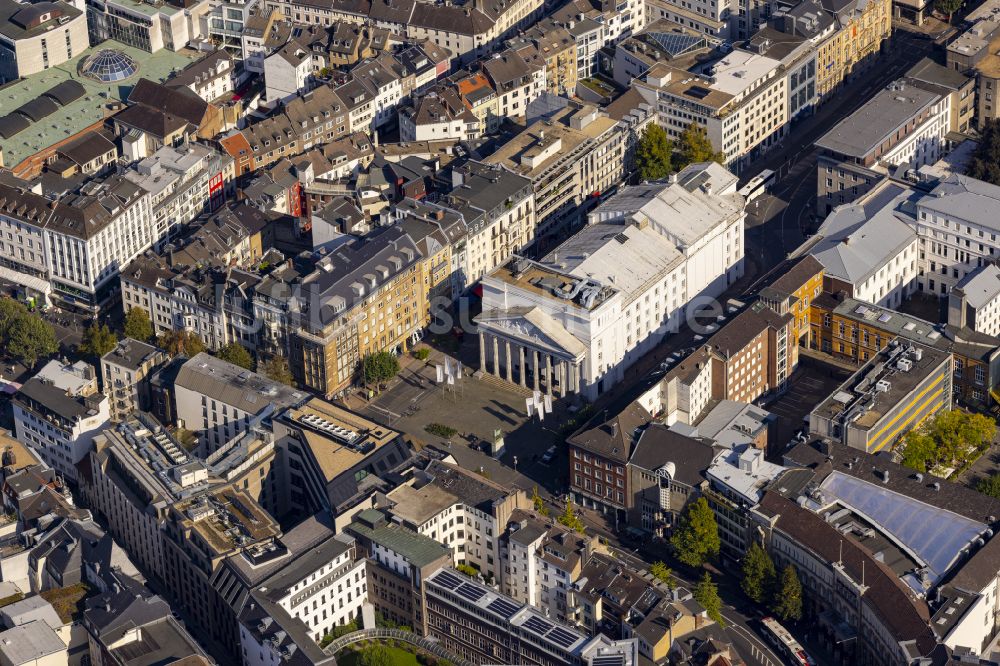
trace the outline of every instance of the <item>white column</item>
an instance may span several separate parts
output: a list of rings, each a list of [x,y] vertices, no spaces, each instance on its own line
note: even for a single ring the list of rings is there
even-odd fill
[[[526,387],[526,374],[525,353],[525,349],[523,345],[518,345],[519,355],[519,364],[518,369],[520,386]]]
[[[509,382],[513,382],[513,374],[511,360],[511,345],[509,340],[505,340],[505,360],[506,364],[505,368],[506,374],[506,380]]]
[[[493,369],[492,374],[498,377],[500,376],[499,361],[499,354],[498,341],[495,335],[492,336],[493,350]]]
[[[573,367],[573,391],[578,394],[580,390],[581,378],[581,374],[582,368],[581,364],[575,364]]]
[[[567,384],[567,373],[566,369],[567,363],[565,360],[561,360],[557,367],[557,377],[559,385],[559,394],[563,397],[567,395],[566,382]]]
[[[480,358],[480,371],[486,371],[485,340],[485,336],[484,332],[480,329],[479,336]]]
[[[533,388],[535,391],[539,391],[540,385],[539,352],[536,350],[532,350],[533,370]]]

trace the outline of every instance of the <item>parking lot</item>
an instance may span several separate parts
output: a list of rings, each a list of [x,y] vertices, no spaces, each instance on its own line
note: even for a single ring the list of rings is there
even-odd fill
[[[776,399],[766,404],[764,408],[778,417],[775,451],[783,451],[786,444],[794,438],[797,432],[808,427],[804,420],[814,407],[850,376],[851,372],[843,367],[825,362],[811,356],[800,355],[798,367],[789,380],[786,391]]]

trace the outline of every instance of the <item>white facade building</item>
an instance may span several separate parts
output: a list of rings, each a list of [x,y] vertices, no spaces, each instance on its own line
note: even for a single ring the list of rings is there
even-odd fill
[[[543,380],[547,393],[581,392],[591,400],[621,380],[627,367],[680,325],[684,307],[697,297],[715,297],[742,275],[744,199],[735,192],[736,177],[715,163],[692,165],[679,174],[676,182],[643,185],[624,189],[592,212],[589,225],[538,262],[518,258],[483,278],[483,310],[479,318],[481,368],[514,383],[540,390]]]
[[[992,336],[1000,336],[1000,269],[996,264],[990,263],[970,273],[953,288],[949,295],[948,323],[958,327],[968,327],[981,333]]]
[[[72,365],[64,365],[53,359],[23,385],[13,401],[16,438],[32,449],[38,457],[68,480],[77,480],[76,464],[86,455],[95,437],[110,421],[109,399],[98,391],[97,374],[92,366],[80,361]]]

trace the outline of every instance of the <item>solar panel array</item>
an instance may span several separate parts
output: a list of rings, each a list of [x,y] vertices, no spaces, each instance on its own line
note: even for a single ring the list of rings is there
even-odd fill
[[[463,581],[455,575],[445,571],[440,571],[434,579],[434,582],[447,589],[453,591],[461,585],[463,584]]]
[[[485,590],[477,586],[465,583],[455,591],[455,593],[472,602],[476,602],[486,594]]]
[[[544,636],[549,631],[554,628],[552,624],[537,616],[533,616],[523,623],[522,627],[540,636]]]
[[[496,598],[486,606],[487,609],[502,616],[506,619],[510,619],[520,608],[520,606],[502,598]]]
[[[578,640],[578,636],[560,627],[553,628],[546,637],[553,642],[565,649],[566,649]]]

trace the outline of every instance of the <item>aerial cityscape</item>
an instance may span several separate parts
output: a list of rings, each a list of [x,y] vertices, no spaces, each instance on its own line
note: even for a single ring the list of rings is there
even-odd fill
[[[1000,666],[1000,0],[0,0],[0,666]]]

